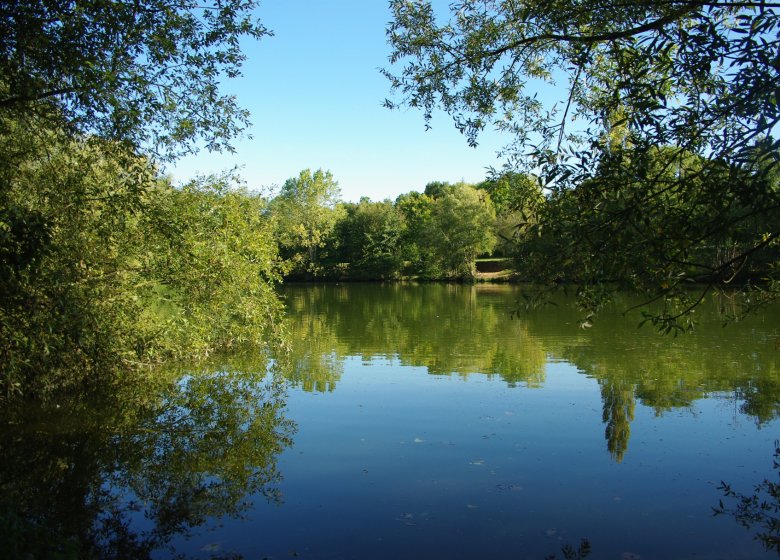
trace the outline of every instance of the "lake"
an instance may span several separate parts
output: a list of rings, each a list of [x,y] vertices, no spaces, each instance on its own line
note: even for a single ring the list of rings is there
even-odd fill
[[[241,363],[178,377],[154,395],[132,395],[127,406],[96,404],[63,416],[60,406],[3,433],[0,464],[6,495],[32,503],[61,527],[81,515],[71,533],[98,527],[96,543],[120,556],[125,549],[163,559],[177,553],[196,558],[447,558],[543,559],[587,539],[593,558],[777,558],[757,537],[766,533],[759,519],[744,528],[732,514],[738,500],[724,496],[720,481],[747,495],[765,479],[778,482],[772,456],[780,430],[780,315],[775,307],[723,328],[720,310],[728,301],[709,301],[697,312],[701,323],[693,334],[663,337],[648,327],[638,329],[639,314],[621,314],[635,303],[622,297],[597,317],[593,328],[580,329],[581,315],[564,296],[541,309],[516,314],[519,288],[507,285],[346,284],[285,286],[291,341],[290,352],[273,360],[274,378],[265,375],[267,365]],[[712,515],[722,499],[726,513]]]

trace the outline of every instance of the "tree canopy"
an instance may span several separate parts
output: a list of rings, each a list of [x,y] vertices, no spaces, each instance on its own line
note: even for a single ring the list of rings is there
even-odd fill
[[[292,272],[300,274],[309,274],[318,272],[322,249],[325,249],[341,214],[340,202],[340,190],[337,182],[329,171],[304,169],[295,177],[290,178],[284,183],[278,196],[273,199],[270,209],[276,225],[276,234],[283,256],[287,260]]]
[[[465,278],[473,278],[475,274],[475,261],[480,254],[490,253],[495,246],[496,238],[493,232],[495,221],[495,210],[489,196],[470,185],[461,183],[453,185],[449,185],[442,189],[441,195],[434,200],[432,207],[432,214],[427,235],[427,242],[433,249],[433,253],[441,268],[448,275]]]
[[[159,163],[200,148],[229,149],[231,140],[248,126],[247,113],[219,89],[221,79],[238,76],[243,59],[238,40],[269,34],[253,15],[254,0],[234,0],[207,2],[156,0],[123,1],[23,0],[0,4],[0,334],[0,354],[5,365],[0,380],[2,397],[39,396],[121,378],[122,374],[167,358],[192,358],[243,345],[261,347],[274,338],[281,308],[272,286],[277,277],[277,252],[263,215],[265,201],[238,187],[229,175],[197,179],[178,190],[160,176]]]
[[[449,19],[441,18],[429,1],[392,1],[393,20],[386,31],[393,49],[387,74],[399,98],[386,104],[419,107],[428,121],[436,108],[444,109],[473,145],[484,127],[493,126],[510,134],[509,164],[537,174],[551,204],[540,215],[533,237],[556,223],[563,241],[537,276],[554,283],[561,280],[560,264],[587,255],[592,266],[569,280],[592,286],[608,279],[658,298],[679,299],[691,280],[717,288],[729,285],[742,270],[745,281],[759,277],[764,287],[775,280],[780,194],[775,177],[780,143],[771,137],[780,121],[778,102],[780,4],[768,2],[682,1],[617,2],[613,0],[507,1],[465,0],[452,5]],[[620,271],[611,266],[616,251],[622,257],[638,247],[604,243],[613,231],[628,232],[647,249]],[[672,324],[679,313],[671,309],[659,318],[663,327]],[[676,214],[693,217],[688,223],[677,219]]]
[[[237,76],[244,58],[238,41],[243,37],[259,38],[270,33],[254,16],[255,0],[219,0],[202,2],[191,0],[96,0],[83,3],[71,0],[20,0],[0,4],[0,117],[45,116],[58,122],[64,118],[71,130],[123,141],[167,159],[196,149],[198,139],[210,149],[230,148],[230,140],[248,126],[248,113],[237,105],[233,97],[220,92],[220,80]]]
[[[4,364],[0,384],[4,396],[43,395],[121,377],[123,373],[167,359],[201,358],[215,352],[244,347],[262,348],[276,338],[282,308],[272,287],[278,277],[277,249],[271,238],[270,224],[262,217],[266,201],[240,188],[231,175],[196,179],[179,189],[157,176],[148,159],[133,154],[111,142],[70,140],[62,131],[47,131],[46,143],[18,128],[14,134],[0,134],[0,161],[13,160],[21,148],[24,155],[12,166],[0,166],[0,255],[0,354]]]

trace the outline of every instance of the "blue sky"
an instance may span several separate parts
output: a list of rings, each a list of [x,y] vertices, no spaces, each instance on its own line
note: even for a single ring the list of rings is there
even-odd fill
[[[242,45],[247,56],[242,78],[224,83],[224,91],[237,95],[239,104],[252,112],[252,138],[235,141],[236,154],[212,154],[205,152],[181,160],[170,170],[178,182],[200,173],[214,173],[237,166],[250,188],[258,189],[278,186],[305,168],[330,170],[339,183],[344,200],[357,201],[362,195],[379,200],[413,190],[421,190],[431,180],[478,182],[485,177],[487,166],[501,166],[495,154],[504,142],[493,132],[482,137],[478,149],[470,148],[445,114],[436,115],[428,132],[421,112],[409,109],[390,111],[381,105],[390,94],[389,83],[378,70],[386,66],[390,50],[384,34],[390,15],[386,0],[262,0],[257,12],[264,24],[276,34],[257,42],[247,41]]]

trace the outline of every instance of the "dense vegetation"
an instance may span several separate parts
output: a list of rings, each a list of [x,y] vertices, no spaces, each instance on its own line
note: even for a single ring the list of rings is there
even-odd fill
[[[144,3],[29,1],[3,3],[0,9],[0,337],[1,398],[49,395],[88,385],[107,385],[162,359],[199,357],[243,345],[263,347],[275,338],[281,310],[272,285],[278,278],[276,246],[262,217],[264,200],[236,188],[230,176],[197,179],[176,189],[163,177],[159,164],[204,145],[210,149],[229,148],[230,139],[246,127],[246,113],[217,89],[221,79],[238,75],[243,58],[238,45],[239,37],[260,37],[268,33],[252,14],[255,2],[213,3],[152,0]]]
[[[230,173],[172,184],[164,165],[198,149],[231,150],[231,141],[249,126],[248,115],[219,85],[242,72],[241,41],[271,34],[255,17],[256,0],[18,0],[0,4],[0,408],[6,429],[0,433],[0,530],[9,557],[101,558],[146,557],[206,520],[244,512],[248,493],[277,499],[277,456],[291,444],[294,425],[284,418],[286,386],[266,375],[272,364],[305,389],[331,390],[340,379],[341,355],[365,356],[390,339],[394,358],[440,375],[483,373],[513,384],[541,385],[548,355],[533,334],[581,319],[551,311],[543,321],[509,320],[506,307],[460,305],[447,321],[467,326],[454,338],[444,335],[436,301],[472,297],[463,286],[441,286],[422,302],[397,289],[360,307],[321,297],[325,287],[288,299],[293,318],[285,324],[277,287],[283,279],[375,280],[414,279],[474,280],[480,256],[498,258],[521,280],[576,287],[581,305],[592,314],[621,288],[662,304],[646,317],[670,332],[713,290],[745,289],[754,305],[780,294],[780,142],[774,138],[780,118],[780,4],[767,2],[560,0],[461,0],[443,24],[428,1],[392,0],[388,35],[393,51],[388,75],[403,104],[421,108],[428,119],[437,108],[447,110],[472,144],[489,124],[512,135],[506,167],[477,184],[433,182],[391,200],[343,202],[336,178],[326,170],[300,170],[272,196],[259,195]],[[617,462],[627,453],[637,399],[659,412],[688,405],[706,393],[730,391],[743,398],[742,410],[761,424],[778,417],[776,359],[753,356],[735,359],[726,351],[695,340],[692,352],[658,351],[655,339],[633,340],[631,354],[606,353],[617,345],[612,326],[602,326],[589,345],[561,344],[551,351],[599,381],[606,446]],[[740,499],[733,514],[744,523],[757,520],[756,502],[724,487],[729,497]],[[544,82],[567,84],[547,105],[526,89]],[[284,347],[286,336],[307,342],[269,360],[269,347]],[[684,377],[663,374],[671,364],[685,364]],[[326,326],[308,307],[326,310],[331,320]],[[134,532],[142,511],[151,528]],[[776,485],[756,488],[776,495]]]
[[[358,203],[340,202],[338,184],[329,172],[304,170],[298,177],[289,179],[269,205],[269,217],[273,223],[288,278],[301,279],[331,278],[342,279],[389,279],[407,277],[430,279],[473,279],[477,257],[495,254],[510,256],[513,233],[506,224],[516,218],[517,213],[509,203],[493,204],[491,192],[499,193],[499,181],[475,184],[436,182],[428,184],[423,192],[413,191],[399,196],[394,202],[389,200],[376,202],[364,197]]]
[[[386,31],[393,50],[386,74],[400,98],[387,104],[418,107],[429,120],[436,109],[447,111],[472,145],[487,125],[509,133],[511,142],[506,151],[511,165],[536,173],[547,198],[525,230],[528,236],[539,240],[524,247],[525,257],[536,278],[552,286],[576,281],[583,305],[595,310],[614,287],[633,289],[668,305],[652,318],[664,331],[676,328],[708,291],[735,287],[760,288],[751,294],[753,302],[777,293],[780,193],[776,179],[780,141],[774,138],[780,118],[777,85],[780,74],[778,59],[780,19],[777,3],[712,1],[646,1],[626,3],[611,0],[509,1],[464,0],[439,13],[430,1],[392,0],[393,20]],[[696,282],[704,287],[693,295],[688,288]]]
[[[264,200],[236,188],[230,177],[202,178],[177,189],[159,176],[148,160],[109,141],[96,138],[77,140],[56,129],[34,137],[12,130],[0,136],[3,161],[13,163],[3,167],[3,263],[0,278],[3,304],[0,313],[4,394],[41,393],[87,383],[104,383],[122,372],[170,358],[197,357],[248,344],[260,348],[275,337],[280,307],[272,287],[278,276],[276,252],[267,224],[262,218]]]

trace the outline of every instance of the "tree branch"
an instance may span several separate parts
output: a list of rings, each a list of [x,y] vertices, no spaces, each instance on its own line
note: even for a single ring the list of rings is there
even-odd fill
[[[52,97],[79,92],[79,88],[62,88],[41,92],[35,95],[23,96],[14,96],[3,99],[0,99],[0,107],[11,107],[14,105],[21,103],[26,103],[38,101],[51,97]]]

